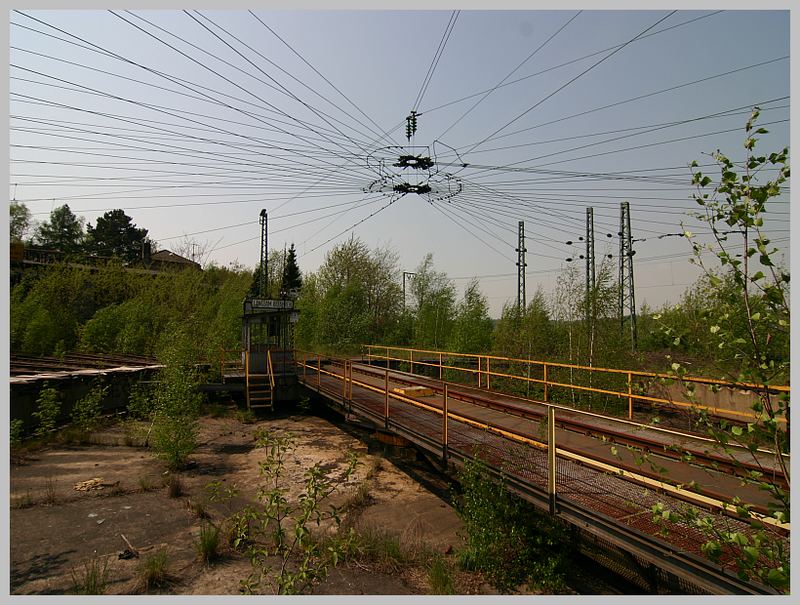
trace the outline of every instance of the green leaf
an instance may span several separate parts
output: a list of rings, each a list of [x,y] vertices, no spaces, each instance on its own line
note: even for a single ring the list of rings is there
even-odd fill
[[[781,569],[770,569],[767,575],[767,581],[773,586],[777,588],[784,588],[788,586],[789,580],[788,575]]]

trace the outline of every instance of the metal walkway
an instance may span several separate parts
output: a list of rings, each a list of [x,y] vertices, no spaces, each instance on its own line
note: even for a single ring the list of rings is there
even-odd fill
[[[470,387],[347,360],[297,352],[299,382],[320,394],[339,408],[409,440],[447,464],[480,457],[496,475],[503,477],[507,486],[527,500],[565,520],[598,541],[624,551],[640,565],[653,567],[677,580],[686,591],[716,594],[776,594],[771,588],[738,578],[732,558],[715,563],[707,559],[700,548],[709,538],[697,528],[653,513],[656,506],[673,511],[688,504],[706,512],[710,521],[721,530],[751,534],[750,521],[740,520],[724,502],[733,493],[755,505],[755,510],[767,511],[765,498],[758,490],[743,490],[738,479],[724,472],[689,464],[655,452],[659,443],[664,454],[669,443],[680,443],[679,451],[704,451],[708,444],[677,432],[604,417]],[[788,548],[790,526],[757,514],[764,526]],[[640,455],[642,442],[650,444],[650,457]],[[687,487],[693,481],[703,484],[703,494]]]

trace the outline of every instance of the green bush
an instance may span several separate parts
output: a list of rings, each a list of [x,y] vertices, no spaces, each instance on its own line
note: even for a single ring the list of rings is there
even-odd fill
[[[20,419],[15,419],[10,422],[10,435],[9,433],[10,447],[13,449],[21,445],[24,434],[24,422]]]
[[[99,420],[102,410],[102,402],[108,392],[108,386],[103,386],[97,381],[88,394],[77,402],[75,404],[72,410],[71,416],[73,424],[83,431],[90,431],[95,428]]]
[[[56,423],[60,413],[61,405],[59,393],[55,388],[48,387],[46,381],[36,401],[38,408],[32,413],[37,422],[37,427],[34,434],[38,437],[45,437],[56,428]]]
[[[464,524],[466,543],[459,555],[459,563],[466,569],[483,571],[500,592],[510,592],[525,581],[544,590],[557,590],[563,586],[564,570],[568,559],[569,547],[565,528],[546,515],[537,511],[534,506],[509,493],[503,483],[492,479],[481,461],[468,461],[458,477],[464,494],[456,501],[456,509]]]
[[[149,385],[138,383],[131,386],[129,393],[129,397],[127,411],[131,418],[140,419],[150,419],[154,411],[154,399]]]

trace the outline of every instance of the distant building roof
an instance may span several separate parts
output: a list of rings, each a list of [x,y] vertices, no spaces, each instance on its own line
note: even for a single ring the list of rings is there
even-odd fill
[[[151,255],[151,260],[161,263],[167,263],[184,265],[188,266],[192,266],[199,269],[200,265],[196,262],[176,254],[168,250],[161,250]]]

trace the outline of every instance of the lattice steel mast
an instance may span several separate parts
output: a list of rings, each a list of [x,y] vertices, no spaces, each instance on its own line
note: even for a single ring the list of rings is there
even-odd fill
[[[515,249],[518,253],[518,259],[516,263],[518,270],[518,290],[517,305],[521,314],[524,314],[526,309],[526,293],[525,270],[526,264],[525,260],[526,246],[525,248],[524,221],[519,221],[518,230],[518,247]]]
[[[260,264],[259,289],[259,298],[267,298],[267,291],[268,251],[268,219],[266,209],[261,209],[259,222],[261,227]]]
[[[636,305],[635,306],[633,260],[635,252],[632,248],[632,237],[630,223],[630,212],[629,201],[621,202],[620,213],[619,248],[619,311],[621,336],[624,332],[624,326],[626,318],[626,310],[629,317],[631,334],[631,346],[635,350],[637,346]]]

